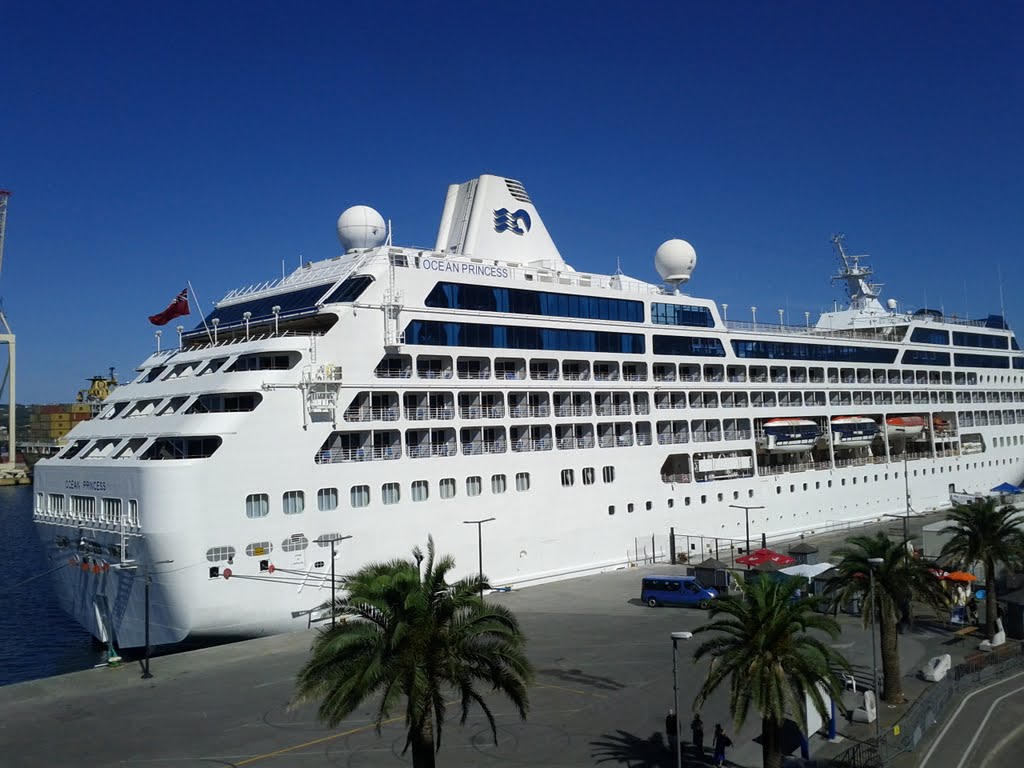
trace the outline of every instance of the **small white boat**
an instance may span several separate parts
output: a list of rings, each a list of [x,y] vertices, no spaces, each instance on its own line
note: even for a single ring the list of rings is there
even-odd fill
[[[838,416],[831,419],[831,427],[834,446],[838,449],[850,449],[870,446],[880,431],[878,424],[872,418],[857,416]]]
[[[791,453],[811,450],[820,437],[824,434],[822,428],[814,421],[808,419],[794,418],[780,418],[767,420],[762,426],[763,436],[760,441],[761,447],[772,453]]]

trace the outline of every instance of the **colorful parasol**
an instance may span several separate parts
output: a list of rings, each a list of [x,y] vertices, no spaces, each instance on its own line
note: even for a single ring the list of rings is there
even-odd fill
[[[769,549],[759,549],[749,554],[736,558],[736,563],[744,565],[755,566],[770,562],[780,566],[786,566],[794,564],[796,562],[795,558],[774,551]]]
[[[975,581],[977,577],[967,572],[959,571],[955,571],[948,573],[945,577],[948,580],[962,582],[970,582]]]

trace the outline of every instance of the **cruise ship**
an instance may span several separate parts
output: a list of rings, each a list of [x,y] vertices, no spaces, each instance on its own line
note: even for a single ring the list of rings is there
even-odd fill
[[[944,506],[953,490],[972,492],[1024,479],[1024,356],[1001,315],[973,321],[881,302],[870,268],[835,238],[839,283],[847,289],[849,304],[800,323],[728,320],[725,304],[683,293],[697,263],[691,244],[672,239],[655,249],[656,282],[578,271],[564,261],[522,183],[488,174],[448,188],[434,248],[396,247],[382,215],[365,206],[350,207],[337,221],[342,254],[303,264],[289,276],[229,292],[193,329],[171,334],[108,399],[99,417],[75,426],[63,451],[35,467],[34,518],[53,565],[60,602],[94,637],[122,647],[157,645],[284,632],[324,622],[337,577],[367,563],[406,554],[431,534],[467,575],[482,565],[494,586],[521,586],[622,567],[636,557],[639,542],[663,541],[671,529],[689,535],[688,556],[704,557],[712,540],[742,542],[748,513],[753,537],[777,538],[854,521]]]

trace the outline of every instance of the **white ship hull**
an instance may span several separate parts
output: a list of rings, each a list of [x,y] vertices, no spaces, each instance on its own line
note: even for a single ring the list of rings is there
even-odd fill
[[[266,297],[268,303],[310,283],[374,276],[354,301],[331,302],[250,328],[224,320],[216,344],[201,331],[186,337],[184,348],[154,354],[141,365],[139,378],[120,387],[105,413],[71,432],[69,450],[36,466],[35,520],[52,562],[61,606],[96,636],[130,648],[144,643],[148,574],[151,643],[158,645],[205,638],[254,636],[300,629],[323,620],[322,606],[331,598],[331,538],[337,574],[406,553],[432,534],[440,550],[456,556],[459,575],[477,572],[478,528],[463,521],[494,517],[482,527],[483,567],[494,586],[520,586],[614,568],[656,552],[667,556],[669,531],[705,538],[703,555],[745,537],[745,516],[734,504],[765,506],[750,516],[751,536],[781,537],[906,510],[905,481],[916,511],[947,506],[951,489],[979,490],[1024,479],[1024,371],[1010,367],[997,385],[985,369],[743,358],[734,343],[794,342],[794,329],[726,327],[712,301],[663,293],[655,286],[559,269],[551,253],[544,264],[499,251],[489,262],[458,255],[485,252],[486,241],[447,252],[441,235],[435,252],[384,246],[311,265],[279,284],[224,299],[218,312]],[[642,302],[644,320],[598,320],[428,306],[427,296],[442,282]],[[638,334],[644,348],[621,352],[481,346],[465,334],[431,337],[411,324],[418,321]],[[948,432],[911,443],[912,457],[882,434],[852,454],[825,431],[832,417],[862,414],[883,425],[887,416],[911,412],[951,423]],[[765,451],[759,441],[765,420],[805,418],[821,426],[824,438],[799,454]],[[650,323],[655,304],[668,301],[706,308],[715,325],[699,331]],[[657,353],[656,335],[681,332],[721,341],[724,354],[704,357]],[[496,236],[521,237],[543,231],[531,206],[528,218],[495,219]],[[905,372],[948,373],[948,382],[902,384]],[[872,347],[902,351],[908,346],[892,338],[870,337]],[[985,393],[985,405],[954,401],[964,389]],[[484,211],[526,205],[517,197],[484,204]],[[852,384],[841,379],[860,368],[878,380]],[[758,379],[767,367],[788,369],[767,382]]]

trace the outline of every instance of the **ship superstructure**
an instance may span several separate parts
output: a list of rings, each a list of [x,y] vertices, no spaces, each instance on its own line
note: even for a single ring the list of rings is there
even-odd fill
[[[858,257],[849,257],[836,240],[851,305],[800,326],[726,321],[715,302],[678,292],[697,264],[693,247],[679,239],[661,245],[654,260],[664,284],[576,271],[564,262],[522,183],[484,176],[449,188],[434,248],[394,247],[379,213],[357,205],[338,220],[344,254],[304,265],[281,280],[231,292],[176,348],[153,353],[109,398],[99,416],[74,428],[62,453],[36,466],[35,518],[52,560],[69,564],[56,573],[62,605],[97,637],[128,647],[144,642],[144,581],[150,577],[151,632],[155,645],[212,636],[249,636],[302,628],[324,618],[333,561],[338,574],[406,552],[431,534],[467,573],[476,570],[477,527],[463,522],[485,514],[485,569],[494,584],[524,585],[622,566],[638,541],[675,529],[725,539],[742,538],[745,506],[764,506],[751,516],[752,531],[772,537],[906,510],[908,492],[918,510],[944,505],[952,489],[983,489],[1024,478],[1024,356],[1002,318],[968,321],[883,306]]]

